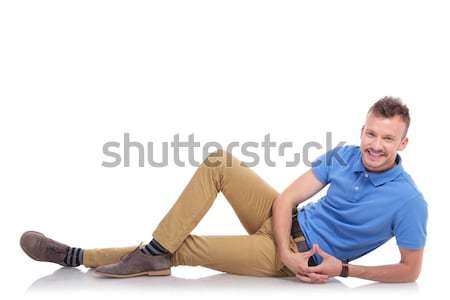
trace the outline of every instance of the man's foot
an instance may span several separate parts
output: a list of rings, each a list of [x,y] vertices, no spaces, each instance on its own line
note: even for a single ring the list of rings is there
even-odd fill
[[[35,260],[55,263],[66,267],[70,267],[79,265],[79,262],[72,260],[67,262],[65,261],[70,248],[69,246],[53,240],[47,237],[41,233],[34,231],[28,231],[22,234],[20,241],[20,245],[24,252],[30,257]]]
[[[108,265],[100,266],[95,269],[96,274],[108,277],[123,278],[142,276],[161,276],[170,275],[170,254],[161,255],[155,256],[143,253],[141,249],[142,244],[135,249],[135,250],[121,258],[121,260],[117,263]]]

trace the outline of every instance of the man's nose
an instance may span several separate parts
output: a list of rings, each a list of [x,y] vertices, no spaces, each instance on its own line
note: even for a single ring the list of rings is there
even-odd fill
[[[374,140],[371,146],[372,146],[372,147],[375,151],[379,151],[381,152],[383,148],[382,146],[382,142],[380,138],[378,138]]]

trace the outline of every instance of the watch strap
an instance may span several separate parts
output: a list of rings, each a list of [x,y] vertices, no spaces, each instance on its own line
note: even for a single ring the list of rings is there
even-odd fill
[[[340,275],[342,277],[348,277],[349,273],[349,269],[348,264],[349,260],[347,258],[346,260],[342,260],[342,267]]]

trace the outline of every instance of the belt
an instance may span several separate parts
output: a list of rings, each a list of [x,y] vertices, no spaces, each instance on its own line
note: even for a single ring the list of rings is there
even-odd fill
[[[293,208],[292,211],[292,220],[291,235],[293,239],[297,246],[299,252],[305,252],[310,250],[307,245],[305,237],[299,225],[298,220],[297,218],[298,214],[297,208]],[[308,266],[315,266],[317,265],[312,256],[311,256],[308,261]]]

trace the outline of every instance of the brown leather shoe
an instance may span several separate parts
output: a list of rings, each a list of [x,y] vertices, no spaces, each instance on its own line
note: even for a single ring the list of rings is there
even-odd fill
[[[69,249],[69,246],[66,245],[53,240],[47,237],[41,233],[34,231],[26,231],[21,237],[20,241],[20,245],[24,252],[30,257],[35,260],[55,263],[60,265],[69,267],[70,265],[66,264],[64,260]]]
[[[140,251],[144,243],[141,243],[135,250],[121,258],[120,262],[108,265],[100,266],[95,269],[96,274],[107,277],[124,278],[140,276],[161,276],[170,275],[170,254],[156,256],[145,254]]]

